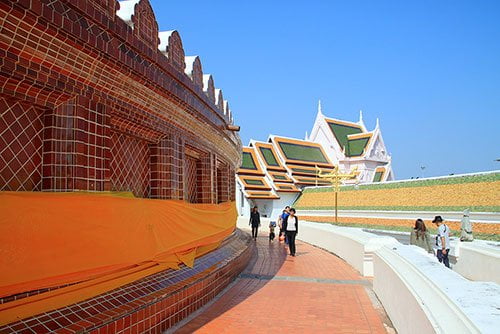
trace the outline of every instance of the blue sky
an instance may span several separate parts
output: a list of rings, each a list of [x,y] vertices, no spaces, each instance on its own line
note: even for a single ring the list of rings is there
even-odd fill
[[[384,140],[393,160],[393,167],[397,180],[421,175],[420,165],[426,165],[425,176],[433,176],[500,169],[500,142],[500,1],[454,1],[450,0],[434,1],[355,1],[178,1],[150,0],[161,30],[179,30],[187,55],[200,55],[204,72],[214,74],[216,87],[221,88],[235,116],[243,143],[247,145],[250,138],[266,140],[270,133],[300,138],[312,128],[319,98],[322,102],[324,115],[356,122],[362,109],[368,130],[374,129],[376,117],[380,119]]]

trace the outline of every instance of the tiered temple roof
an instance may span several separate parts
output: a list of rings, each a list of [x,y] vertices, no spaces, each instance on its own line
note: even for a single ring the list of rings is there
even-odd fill
[[[318,169],[326,173],[332,171],[334,166],[338,164],[343,171],[358,167],[357,178],[351,182],[360,183],[381,182],[393,179],[390,157],[387,153],[381,134],[378,120],[374,131],[367,131],[361,116],[359,122],[351,122],[325,117],[322,113],[320,103],[317,116],[310,136],[306,136],[306,140],[270,135],[267,142],[251,140],[248,146],[243,148],[243,162],[238,174],[238,181],[244,193],[247,198],[276,199],[284,192],[300,192],[301,187],[310,186],[327,185],[328,182],[317,177]],[[251,175],[259,177],[259,186],[256,179],[249,179]]]

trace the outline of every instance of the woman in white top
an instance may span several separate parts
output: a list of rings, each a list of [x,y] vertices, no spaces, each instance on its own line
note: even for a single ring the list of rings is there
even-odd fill
[[[296,252],[295,241],[296,236],[298,232],[298,219],[295,215],[296,212],[294,208],[289,209],[289,216],[284,220],[283,224],[283,228],[285,231],[288,242],[290,253],[291,256],[295,256]]]

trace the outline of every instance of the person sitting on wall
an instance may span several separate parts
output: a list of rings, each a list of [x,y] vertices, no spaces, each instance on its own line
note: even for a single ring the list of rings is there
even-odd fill
[[[410,239],[410,245],[415,245],[424,249],[429,253],[433,253],[433,249],[432,246],[430,233],[427,229],[423,220],[419,218],[416,220],[414,228],[411,230]]]
[[[258,211],[258,207],[256,205],[252,210],[250,217],[249,225],[251,225],[252,229],[252,237],[255,241],[257,238],[258,228],[260,225],[260,215]]]
[[[449,255],[450,246],[449,227],[443,223],[443,220],[441,216],[436,216],[432,222],[436,224],[438,229],[436,237],[437,257],[440,263],[443,262],[446,267],[450,268],[448,255]]]
[[[460,241],[463,241],[468,242],[473,241],[472,224],[470,221],[469,217],[470,213],[469,209],[465,209],[463,213],[463,217],[461,221],[461,232]]]

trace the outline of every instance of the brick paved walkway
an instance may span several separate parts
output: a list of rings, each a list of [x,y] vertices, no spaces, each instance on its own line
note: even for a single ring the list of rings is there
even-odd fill
[[[287,256],[287,247],[276,240],[271,244],[266,237],[262,236],[257,239],[257,250],[250,264],[231,287],[214,303],[181,328],[176,333],[314,333],[386,333],[383,323],[384,315],[382,309],[372,303],[371,282],[363,278],[351,267],[342,260],[327,252],[302,242],[297,242],[297,257]]]

